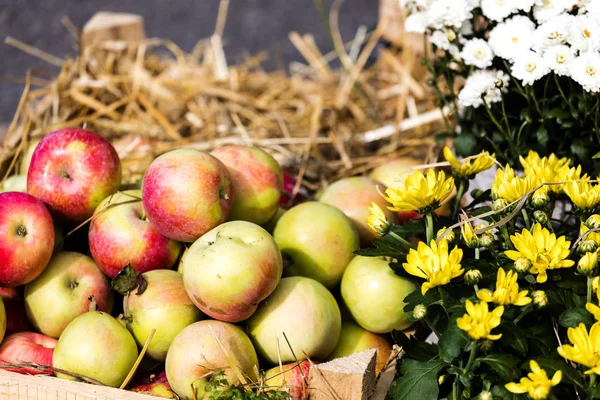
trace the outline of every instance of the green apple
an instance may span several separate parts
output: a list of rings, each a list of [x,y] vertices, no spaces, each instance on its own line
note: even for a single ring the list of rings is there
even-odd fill
[[[337,358],[346,357],[359,352],[374,348],[377,350],[377,356],[376,373],[378,374],[386,364],[392,352],[392,346],[388,340],[382,336],[368,331],[362,328],[353,322],[343,322],[341,332],[340,338],[336,347],[333,352],[329,355],[329,361]]]
[[[205,394],[204,387],[212,372],[223,371],[225,377],[230,384],[236,384],[240,382],[238,374],[242,374],[252,381],[257,381],[255,370],[259,367],[256,352],[249,338],[240,327],[226,322],[211,320],[206,320],[194,323],[183,329],[173,341],[167,355],[165,364],[167,379],[172,389],[182,400],[203,399]]]
[[[303,277],[289,277],[283,279],[273,294],[264,302],[260,304],[258,309],[247,322],[247,331],[257,350],[268,362],[274,365],[278,363],[280,356],[282,362],[302,361],[310,357],[319,360],[325,359],[333,350],[337,344],[340,335],[341,323],[341,313],[333,295],[321,284],[315,280]]]
[[[27,175],[12,175],[6,179],[2,187],[2,192],[20,192],[27,193]]]
[[[353,257],[353,252],[359,248],[359,237],[357,229],[352,222],[343,212],[332,206],[315,201],[311,201],[294,206],[283,215],[278,221],[273,235],[282,253],[291,259],[293,264],[283,272],[288,276],[302,276],[315,279],[330,289],[338,285],[346,267]]]
[[[201,319],[202,314],[195,306],[186,293],[181,274],[175,271],[159,269],[147,272],[141,275],[148,285],[141,295],[134,290],[125,296],[123,302],[125,320],[130,331],[136,340],[139,346],[144,346],[152,330],[157,329],[147,350],[147,355],[158,361],[164,361],[171,342],[185,327]]]
[[[119,387],[123,382],[135,363],[138,356],[138,349],[135,341],[128,330],[113,317],[105,312],[94,311],[80,315],[69,324],[60,337],[56,345],[53,356],[53,367],[71,372],[91,378],[111,387]],[[76,379],[58,372],[57,377],[70,380]]]
[[[343,276],[341,286],[341,295],[356,322],[363,328],[373,333],[388,333],[394,330],[402,330],[411,327],[410,314],[403,310],[406,304],[404,300],[406,296],[417,289],[417,285],[412,281],[396,275],[384,258],[380,257],[370,257],[356,256],[350,263]]]
[[[266,224],[262,225],[270,234],[273,234],[275,227],[277,223],[281,217],[286,211],[284,208],[279,208],[276,213],[274,217],[269,220]]]

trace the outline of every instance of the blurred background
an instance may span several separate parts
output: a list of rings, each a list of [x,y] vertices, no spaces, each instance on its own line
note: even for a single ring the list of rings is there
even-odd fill
[[[22,83],[14,82],[24,77],[27,68],[34,68],[39,76],[46,70],[49,77],[57,73],[59,69],[4,43],[5,37],[10,36],[59,57],[75,54],[74,40],[61,21],[66,15],[79,29],[98,11],[106,11],[136,13],[144,18],[146,36],[170,39],[186,51],[190,51],[199,39],[208,37],[214,32],[220,0],[4,0],[0,0],[0,97],[0,124],[10,122],[16,109],[23,87]],[[271,58],[263,65],[268,69],[285,68],[291,61],[304,60],[288,38],[289,31],[313,34],[317,45],[323,52],[331,51],[332,45],[316,5],[321,2],[329,10],[332,0],[231,0],[224,32],[224,47],[228,63],[236,63],[246,56],[266,50]],[[345,0],[340,10],[340,31],[345,41],[352,39],[360,25],[364,25],[370,30],[376,26],[378,18],[378,0]]]

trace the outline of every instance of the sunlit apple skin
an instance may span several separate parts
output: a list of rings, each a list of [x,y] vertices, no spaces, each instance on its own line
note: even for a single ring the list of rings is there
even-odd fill
[[[346,357],[359,352],[373,348],[377,349],[377,354],[376,373],[378,374],[386,364],[392,352],[392,346],[388,340],[382,336],[368,331],[362,328],[353,322],[348,322],[344,321],[342,325],[340,338],[336,347],[333,352],[329,355],[329,361],[337,358]]]
[[[142,193],[143,205],[148,218],[161,234],[173,240],[184,242],[192,242],[218,225],[226,221],[230,213],[234,200],[234,196],[231,180],[231,176],[224,164],[216,158],[208,153],[189,149],[177,149],[164,154],[155,159],[147,170],[143,180]]]
[[[25,287],[25,305],[27,316],[36,330],[48,336],[58,338],[69,323],[79,316],[89,311],[90,302],[89,297],[94,296],[99,311],[111,312],[113,303],[113,293],[107,279],[91,257],[79,253],[64,251],[56,254],[51,260],[48,266],[40,276]]]
[[[154,270],[142,274],[148,285],[145,291],[138,295],[135,290],[124,297],[123,304],[125,318],[128,327],[140,347],[145,344],[152,330],[157,329],[147,350],[147,355],[158,361],[164,361],[171,342],[185,327],[201,319],[202,315],[187,295],[181,274],[171,270]]]
[[[341,325],[341,313],[333,295],[321,284],[313,279],[302,277],[290,277],[282,279],[274,293],[264,302],[260,304],[257,310],[247,321],[247,331],[257,350],[263,358],[273,365],[277,364],[280,354],[282,362],[302,361],[308,358],[319,360],[325,359],[333,350],[337,344],[340,335]],[[288,339],[291,347],[287,345]]]
[[[88,238],[91,254],[98,265],[108,277],[113,278],[128,264],[138,272],[144,272],[160,269],[171,269],[177,260],[182,247],[181,243],[171,240],[164,236],[148,221],[141,201],[142,195],[140,190],[128,190],[109,196],[98,206],[90,223]]]
[[[222,146],[210,153],[224,163],[231,174],[232,184],[234,192],[234,202],[228,220],[243,220],[262,225],[269,221],[277,213],[283,182],[283,173],[277,161],[269,154],[260,148],[236,145]]]
[[[14,333],[30,331],[32,328],[26,316],[23,294],[21,288],[0,287],[0,297],[3,301],[6,314],[6,335],[10,335]]]
[[[355,320],[362,328],[375,333],[388,333],[394,330],[402,330],[411,326],[410,313],[406,313],[403,309],[406,304],[404,298],[418,288],[416,284],[409,280],[396,275],[387,262],[382,257],[370,257],[356,256],[350,263],[343,276],[341,286],[341,294],[344,301]]]
[[[0,286],[13,287],[29,283],[41,274],[51,258],[54,246],[55,236],[53,221],[49,212],[41,201],[26,193],[16,192],[0,193]]]
[[[299,363],[293,363],[271,368],[265,372],[265,386],[278,390],[284,387],[287,388],[292,399],[307,399],[309,394],[308,389],[308,382],[311,366],[311,361],[305,360]],[[318,364],[317,360],[312,363]]]
[[[282,277],[282,256],[272,236],[263,228],[253,223],[245,221],[231,221],[218,226],[201,237],[187,250],[183,264],[183,280],[188,294],[196,306],[204,313],[216,319],[228,322],[237,322],[245,320],[255,312],[258,304],[274,291]]]
[[[53,352],[57,342],[56,339],[34,332],[19,332],[6,337],[0,347],[0,365],[12,364],[33,363],[52,367],[52,362]],[[22,367],[24,368],[2,368],[8,371],[24,374],[32,375],[43,374],[53,374],[52,370],[40,371],[35,369]]]
[[[282,215],[277,223],[273,235],[282,253],[292,260],[293,265],[285,269],[284,273],[288,276],[303,276],[317,280],[328,288],[333,288],[339,283],[345,269],[353,256],[353,252],[359,248],[359,237],[357,229],[352,222],[343,212],[332,206],[312,200],[295,206]]]
[[[18,192],[27,193],[27,179],[26,175],[12,175],[7,178],[2,186],[1,192]]]
[[[257,379],[254,369],[259,367],[256,352],[249,338],[240,327],[226,322],[211,320],[197,322],[187,327],[174,339],[168,352],[165,365],[168,381],[175,393],[180,396],[182,400],[202,399],[204,394],[204,386],[208,379],[208,373],[212,370],[223,370],[226,379],[232,384],[239,383],[238,376],[231,367],[231,362],[234,362],[242,373],[253,381]],[[196,392],[195,398],[192,389],[193,382]]]
[[[53,356],[53,367],[85,376],[96,380],[108,386],[119,387],[125,379],[133,366],[138,356],[138,349],[134,339],[126,328],[108,313],[93,311],[81,315],[71,322],[60,337],[56,345]],[[57,377],[74,381],[74,378],[57,372]]]
[[[172,399],[176,399],[175,395],[168,382],[165,371],[155,374],[153,373],[133,382],[130,390],[142,394],[146,394],[158,397]]]
[[[122,175],[120,160],[116,151],[110,142],[97,133],[87,130],[75,128],[68,128],[53,132],[41,139],[33,153],[28,171],[27,186],[28,193],[42,200],[59,220],[64,220],[73,223],[79,223],[91,217],[99,203],[109,195],[116,192],[119,188]]]
[[[368,226],[366,217],[371,214],[369,210],[372,202],[379,205],[390,222],[395,222],[396,214],[387,208],[389,205],[383,196],[386,188],[383,184],[366,177],[349,177],[337,181],[332,184],[323,190],[319,197],[319,201],[333,206],[341,210],[344,214],[350,218],[357,228],[362,244],[366,246],[371,244],[373,239],[379,236]]]

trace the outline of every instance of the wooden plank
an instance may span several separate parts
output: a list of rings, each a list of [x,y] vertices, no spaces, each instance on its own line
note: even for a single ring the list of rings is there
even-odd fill
[[[0,399],[5,400],[155,400],[158,398],[154,396],[145,395],[113,388],[65,380],[54,377],[44,376],[34,376],[22,375],[11,372],[0,370]]]

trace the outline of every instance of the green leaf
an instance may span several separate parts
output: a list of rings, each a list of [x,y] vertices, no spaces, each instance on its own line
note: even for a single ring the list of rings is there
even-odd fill
[[[549,111],[546,115],[546,117],[553,118],[554,118],[560,121],[566,119],[570,117],[570,114],[568,110],[560,107],[556,107]]]
[[[600,158],[600,152],[597,153],[591,158],[596,159]]]
[[[491,354],[477,359],[480,360],[479,361],[486,364],[494,370],[501,378],[507,382],[517,380],[520,376],[520,371],[517,366],[520,361],[517,357],[509,354]]]
[[[391,231],[400,236],[406,239],[412,236],[424,234],[424,227],[422,223],[408,222],[401,225],[395,225],[391,227]]]
[[[397,345],[401,347],[406,354],[408,358],[414,359],[420,361],[428,361],[437,356],[438,352],[436,345],[415,339],[414,336],[409,337],[401,331],[394,330],[392,333],[392,338]]]
[[[417,289],[412,292],[405,297],[403,301],[407,304],[404,308],[404,311],[412,311],[415,305],[421,304],[428,306],[441,300],[440,294],[438,290],[431,290],[427,291],[425,295],[422,295],[421,290]]]
[[[586,142],[581,140],[577,140],[572,143],[570,147],[572,153],[573,153],[578,156],[579,160],[584,160],[588,158],[589,156],[589,150],[588,148],[590,144],[588,139],[587,144]]]
[[[456,325],[456,320],[459,316],[455,316],[449,320],[447,331],[441,334],[442,337],[439,342],[439,354],[441,359],[449,363],[450,363],[460,355],[468,342],[468,339],[464,332]]]
[[[534,347],[538,349],[540,353],[547,355],[555,350],[556,346],[556,341],[553,330],[551,326],[541,325],[535,325],[525,331],[526,336],[529,338],[529,342],[530,347]]]
[[[146,290],[147,286],[147,282],[140,272],[136,271],[130,264],[127,264],[117,275],[111,282],[111,286],[113,290],[124,296],[128,295],[132,291],[137,288],[136,295],[141,295]]]
[[[548,143],[549,139],[548,130],[543,126],[541,126],[536,132],[536,137],[538,141],[541,145],[545,147]]]
[[[478,149],[477,140],[472,134],[466,132],[462,132],[456,139],[454,145],[457,155],[465,157],[471,155],[476,154]]]
[[[407,247],[402,244],[395,239],[392,240],[388,239],[373,239],[372,243],[376,248],[365,248],[356,250],[353,254],[369,257],[384,256],[388,257],[401,258],[405,257],[408,252]]]
[[[523,329],[511,322],[506,322],[500,326],[499,332],[502,333],[502,338],[501,336],[500,342],[507,347],[515,349],[519,354],[524,356],[528,351],[528,344],[525,332]]]
[[[438,377],[441,370],[447,365],[444,361],[437,359],[424,362],[408,359],[401,362],[400,372],[403,376],[395,380],[390,389],[389,394],[391,399],[396,400],[410,400],[437,399],[439,395]]]
[[[548,357],[541,357],[534,359],[539,365],[542,369],[546,370],[548,376],[551,380],[553,374],[558,370],[561,370],[563,375],[562,382],[564,383],[568,382],[569,383],[574,384],[582,388],[584,387],[584,383],[582,379],[581,374],[577,369],[566,363],[561,359],[556,359]]]
[[[580,322],[590,326],[593,322],[591,315],[585,308],[581,307],[576,307],[567,310],[560,315],[559,320],[559,324],[566,328],[579,326]]]

